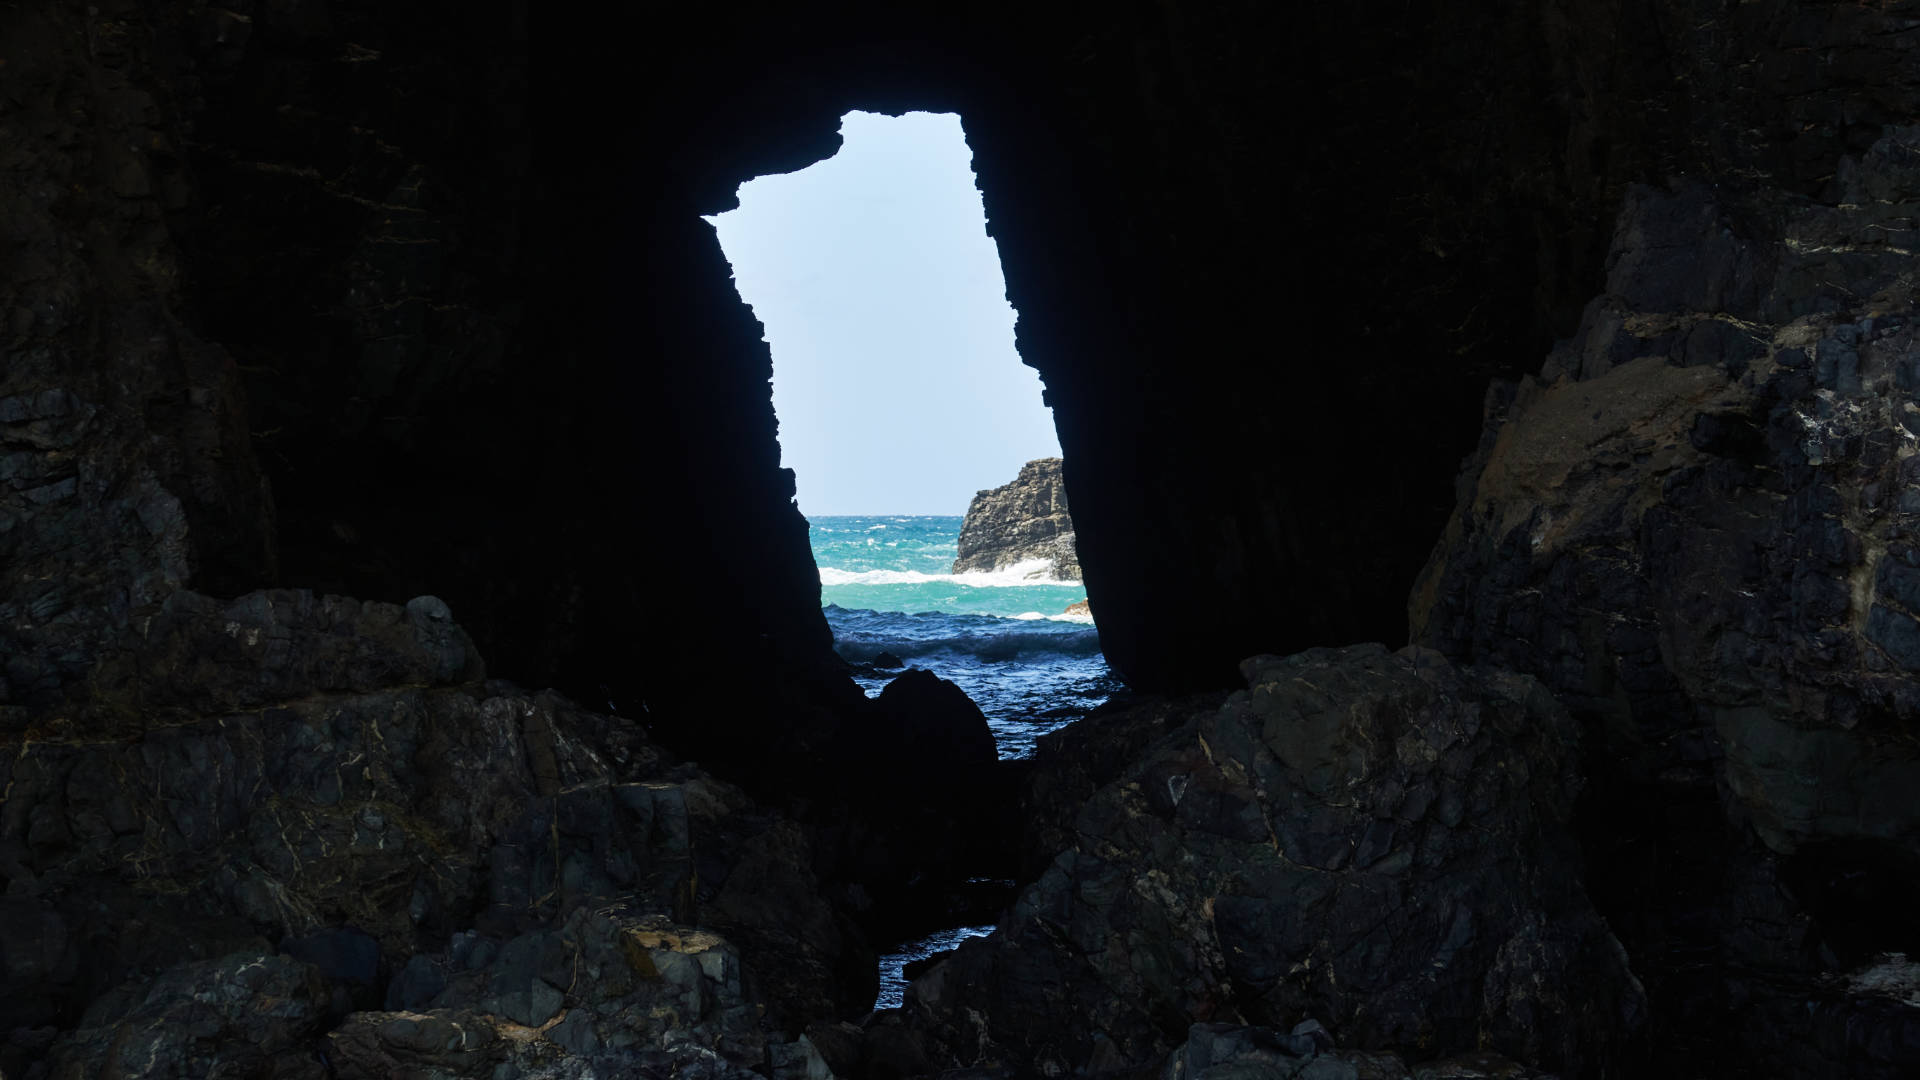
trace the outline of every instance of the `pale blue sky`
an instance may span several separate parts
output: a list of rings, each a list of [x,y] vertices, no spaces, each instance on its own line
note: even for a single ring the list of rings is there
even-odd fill
[[[798,506],[804,514],[962,514],[975,491],[1007,483],[1026,460],[1059,454],[1050,410],[1043,406],[1040,377],[1018,359],[996,246],[988,236],[960,121],[954,114],[911,113],[898,117],[853,111],[842,119],[843,148],[833,157],[796,173],[759,177],[740,186],[740,208],[710,218],[734,270],[736,286],[763,325],[773,358],[773,394],[784,464],[797,472]]]

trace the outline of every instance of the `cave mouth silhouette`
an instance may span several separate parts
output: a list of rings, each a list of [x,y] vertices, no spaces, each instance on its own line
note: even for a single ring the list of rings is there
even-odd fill
[[[989,717],[1003,757],[1028,757],[1035,737],[1105,699],[1109,680],[1095,630],[1070,609],[1085,599],[1076,564],[1027,560],[1019,567],[954,574],[961,523],[977,493],[1012,483],[1029,461],[1061,454],[1037,373],[1020,362],[997,246],[990,234],[961,117],[953,112],[876,113],[853,110],[842,115],[840,151],[805,168],[741,183],[736,208],[707,217],[733,270],[736,289],[761,323],[772,357],[772,387],[783,465],[794,472],[798,507],[807,518],[823,604],[841,656],[870,695],[906,667],[923,667],[962,686]],[[1056,470],[1047,478],[1061,506],[1065,497]]]
[[[952,112],[852,112],[842,115],[838,151],[796,171],[759,176],[739,185],[736,207],[706,216],[732,271],[735,289],[759,322],[771,356],[771,384],[782,466],[791,471],[820,585],[820,601],[838,653],[863,693],[876,698],[904,671],[919,668],[956,684],[979,709],[1002,761],[1033,756],[1037,739],[1103,704],[1115,689],[1094,625],[1068,610],[1086,599],[1076,562],[954,573],[962,524],[978,493],[1016,483],[1029,462],[1062,454],[1038,373],[1024,364],[1016,348],[1014,312],[960,114]],[[908,966],[987,928],[1014,897],[1013,865],[972,857],[968,872],[940,886],[937,897],[891,903],[873,913],[881,986],[878,1007],[898,1006]],[[1064,506],[1063,482],[1055,468],[1044,471]],[[928,759],[907,764],[941,771],[947,763]]]
[[[798,504],[805,515],[960,514],[975,491],[1007,482],[1025,461],[1061,452],[1037,373],[1020,361],[998,246],[991,237],[960,115],[919,111],[893,115],[852,110],[842,115],[838,152],[800,170],[754,178],[739,185],[736,207],[707,217],[733,270],[735,288],[759,321],[772,354],[774,410],[779,422],[782,464],[796,472]]]

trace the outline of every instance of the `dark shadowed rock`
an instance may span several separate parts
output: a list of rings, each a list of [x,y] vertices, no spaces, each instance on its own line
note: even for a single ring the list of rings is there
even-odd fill
[[[978,492],[970,503],[964,519],[952,573],[1002,570],[1024,563],[1044,562],[1048,568],[1043,575],[1058,580],[1078,580],[1081,575],[1076,549],[1073,525],[1068,509],[1062,458],[1045,458],[1026,463],[1014,480],[1000,487]]]
[[[948,768],[991,765],[998,757],[989,722],[976,704],[956,685],[922,669],[912,669],[888,682],[875,702],[872,740],[876,754],[896,759],[898,766],[911,772],[944,770]]]
[[[350,926],[325,929],[283,940],[279,945],[282,951],[293,958],[313,965],[323,978],[369,986],[374,983],[381,970],[379,943],[370,936]]]
[[[1014,839],[1019,831],[1017,791],[1022,775],[1017,763],[1001,761],[985,716],[959,687],[923,669],[910,669],[891,680],[861,713],[859,725],[844,728],[840,751],[830,766],[838,786],[818,798],[807,821],[820,857],[836,868],[829,875],[858,890],[851,898],[871,904],[874,940],[905,940],[951,925],[946,914],[965,899],[968,878],[1000,878],[1012,875]]]
[[[125,984],[94,1003],[76,1029],[53,1044],[48,1057],[50,1079],[67,1080],[116,1075],[157,1077],[254,1076],[285,1080],[324,1080],[328,1071],[311,1052],[311,1042],[322,1032],[327,1002],[326,984],[315,969],[290,957],[237,953],[224,958],[179,965],[154,978]]]
[[[1170,1053],[1156,1080],[1266,1080],[1285,1077],[1289,1080],[1555,1080],[1551,1076],[1491,1053],[1470,1053],[1409,1067],[1399,1055],[1390,1052],[1336,1049],[1316,1021],[1308,1020],[1286,1033],[1263,1027],[1223,1023],[1200,1023],[1190,1027],[1187,1042]]]
[[[1554,351],[1539,377],[1492,388],[1481,446],[1462,471],[1459,504],[1411,599],[1414,638],[1458,658],[1534,674],[1570,707],[1586,728],[1593,781],[1585,826],[1596,892],[1681,1046],[1735,1029],[1756,1063],[1817,1044],[1808,980],[1883,951],[1920,951],[1920,936],[1902,901],[1920,881],[1920,652],[1920,499],[1912,498],[1920,411],[1920,320],[1911,291],[1911,207],[1920,201],[1919,128],[1896,128],[1838,167],[1830,201],[1689,185],[1634,191],[1620,217],[1606,294],[1590,303],[1577,335]],[[1889,1064],[1856,1048],[1799,1073],[1891,1076]],[[1737,972],[1729,980],[1701,978],[1702,964]]]
[[[795,891],[815,864],[839,907],[956,867],[944,828],[1011,799],[903,778],[879,792],[848,764],[870,714],[836,662],[769,395],[770,354],[707,223],[745,179],[821,160],[848,106],[962,110],[1025,358],[1041,375],[1073,477],[1076,538],[1109,660],[1141,691],[1231,687],[1242,657],[1395,635],[1489,375],[1526,371],[1598,288],[1622,198],[1644,226],[1562,372],[1635,386],[1603,467],[1634,489],[1624,500],[1576,466],[1573,516],[1581,558],[1546,519],[1479,529],[1444,576],[1448,650],[1538,674],[1588,722],[1587,832],[1610,916],[1663,987],[1661,1038],[1700,1046],[1671,1072],[1726,1072],[1730,1043],[1752,1048],[1744,1070],[1900,1075],[1900,1021],[1806,982],[1912,936],[1913,816],[1887,766],[1912,758],[1906,699],[1920,655],[1904,516],[1914,511],[1910,337],[1899,295],[1914,252],[1907,142],[1874,142],[1920,113],[1920,42],[1907,4],[1799,0],[1545,0],[1537,4],[1332,4],[934,5],[734,5],[719,31],[705,9],[638,4],[594,12],[508,0],[366,4],[17,1],[6,6],[0,197],[0,865],[9,1075],[113,986],[338,925],[364,929],[390,969],[463,935],[473,960],[612,893],[694,926],[709,903],[761,909],[725,850]],[[507,684],[483,684],[435,606],[260,611],[258,589],[386,599],[445,597],[499,674],[610,706],[604,717]],[[664,765],[656,742],[808,817],[806,852],[758,812],[718,835],[701,825],[702,773]],[[1730,409],[1697,410],[1676,453],[1668,420],[1702,387],[1634,367],[1640,357],[1756,382]],[[683,1046],[633,1070],[708,1075],[736,1067],[716,1050]],[[853,993],[843,971],[824,995],[794,988],[797,1014]],[[717,573],[682,573],[692,522]],[[1698,181],[1669,199],[1624,191],[1672,175]],[[562,1017],[553,1046],[590,1053],[582,1028]],[[1569,437],[1609,439],[1562,398]],[[744,928],[729,931],[746,969],[768,971]]]
[[[504,941],[478,962],[472,952],[463,963],[450,951],[432,961],[446,972],[441,990],[407,1011],[354,1014],[327,1036],[330,1058],[340,1078],[385,1078],[404,1068],[441,1070],[454,1076],[492,1076],[503,1061],[524,1075],[711,1076],[719,1080],[743,1080],[768,1067],[773,1077],[804,1080],[817,1057],[808,1042],[783,1034],[765,1007],[765,997],[735,944],[711,930],[676,924],[669,918],[618,911],[617,905],[598,911],[575,909],[563,922]]]
[[[303,590],[262,590],[225,601],[180,589],[142,619],[127,646],[93,670],[80,703],[83,713],[97,728],[122,723],[139,710],[201,714],[252,709],[322,693],[363,693],[397,686],[445,686],[485,679],[484,662],[445,604],[432,596],[417,597],[404,606],[319,595]]]
[[[71,1023],[90,999],[89,1026],[120,1014],[175,1008],[171,986],[227,976],[207,950],[279,943],[268,970],[291,964],[318,979],[318,1013],[387,1002],[403,1008],[468,1006],[536,1027],[559,1015],[574,979],[558,965],[569,917],[601,909],[691,926],[724,944],[733,1003],[760,1042],[751,1062],[811,1020],[855,1014],[873,1001],[873,954],[815,877],[810,839],[801,827],[691,766],[672,764],[635,725],[504,683],[466,680],[479,663],[442,604],[421,601],[404,608],[292,593],[255,594],[222,604],[182,591],[154,622],[152,649],[168,658],[150,688],[160,722],[129,740],[67,739],[55,728],[0,743],[0,851],[7,895],[0,903],[1,995],[13,1024]],[[191,1053],[222,1061],[253,1035],[239,1014],[228,1028],[204,1031]],[[62,1060],[92,1061],[99,1033],[80,1036]],[[461,996],[461,972],[488,972],[489,989]]]
[[[1194,716],[1217,709],[1228,696],[1223,692],[1172,698],[1152,698],[1130,705],[1108,704],[1078,721],[1039,737],[1021,798],[1023,853],[1022,880],[1037,878],[1058,854],[1077,843],[1076,822],[1084,805],[1101,789],[1124,774],[1154,742],[1191,721]]]
[[[1586,1075],[1634,1061],[1643,1035],[1644,1001],[1619,946],[1584,897],[1578,851],[1568,825],[1580,784],[1575,725],[1535,680],[1493,672],[1458,671],[1433,652],[1363,646],[1246,661],[1248,687],[1217,710],[1199,709],[1084,806],[1075,837],[991,937],[970,941],[910,987],[904,1017],[930,1059],[963,1066],[999,1061],[1042,1072],[1149,1064],[1186,1038],[1189,1024],[1224,1015],[1290,1032],[1313,1016],[1344,1046],[1434,1054],[1485,1046],[1515,1058]]]

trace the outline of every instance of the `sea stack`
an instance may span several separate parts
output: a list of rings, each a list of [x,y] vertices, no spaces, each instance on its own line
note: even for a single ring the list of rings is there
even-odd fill
[[[958,541],[958,554],[951,573],[1003,570],[1022,563],[1044,560],[1051,565],[1050,578],[1071,582],[1081,578],[1060,458],[1045,458],[1027,462],[1013,481],[1001,487],[979,491],[970,503]]]

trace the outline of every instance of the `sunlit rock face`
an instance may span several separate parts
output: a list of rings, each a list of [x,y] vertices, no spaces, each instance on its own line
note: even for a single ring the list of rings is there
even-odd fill
[[[977,493],[969,505],[957,543],[957,556],[951,572],[991,572],[1027,565],[1036,573],[1055,580],[1073,581],[1081,578],[1061,459],[1047,458],[1026,463],[1010,483]]]

